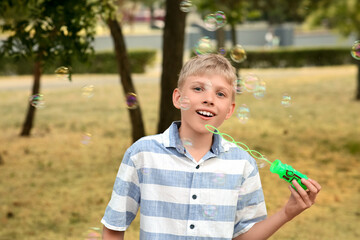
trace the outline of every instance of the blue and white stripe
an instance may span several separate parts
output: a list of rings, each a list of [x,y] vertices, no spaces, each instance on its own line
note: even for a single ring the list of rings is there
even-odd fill
[[[218,135],[214,135],[214,142],[210,151],[198,162],[194,160],[182,145],[179,137],[178,128],[181,122],[175,122],[162,134],[145,137],[133,144],[126,152],[117,174],[111,198],[101,222],[108,228],[117,231],[125,231],[135,217],[140,205],[140,239],[163,240],[176,240],[195,239],[220,240],[231,239],[247,231],[256,223],[266,218],[266,208],[259,175],[255,161],[250,155],[233,144],[224,140]]]

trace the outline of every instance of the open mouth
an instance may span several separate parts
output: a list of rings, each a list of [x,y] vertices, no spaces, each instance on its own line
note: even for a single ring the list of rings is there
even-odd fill
[[[196,111],[197,113],[198,114],[205,117],[211,117],[215,116],[215,114],[211,112],[200,110]]]

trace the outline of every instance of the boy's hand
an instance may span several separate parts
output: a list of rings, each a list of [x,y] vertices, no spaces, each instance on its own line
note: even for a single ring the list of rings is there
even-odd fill
[[[321,185],[317,182],[314,180],[310,179],[306,180],[307,179],[301,179],[301,182],[309,189],[305,190],[298,184],[296,180],[293,180],[292,182],[296,189],[296,190],[291,186],[289,186],[290,192],[291,190],[291,195],[287,203],[284,208],[285,214],[289,221],[290,220],[299,214],[313,205],[317,196],[321,189]]]

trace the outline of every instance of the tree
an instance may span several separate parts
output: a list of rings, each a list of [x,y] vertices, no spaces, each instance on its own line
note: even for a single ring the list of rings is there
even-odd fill
[[[185,25],[186,14],[179,9],[181,0],[166,0],[166,7],[165,24],[163,36],[163,58],[162,65],[161,86],[160,109],[158,127],[157,132],[163,132],[170,125],[172,121],[180,119],[180,112],[172,105],[172,90],[177,87],[178,74],[182,68],[184,47]]]
[[[0,29],[8,33],[8,38],[4,40],[0,50],[0,55],[7,55],[19,58],[25,58],[34,63],[34,80],[31,95],[40,94],[40,81],[43,70],[53,59],[60,58],[65,65],[71,65],[71,60],[75,55],[82,60],[86,60],[86,58],[93,50],[90,44],[94,38],[96,18],[94,3],[89,1],[73,0],[54,1],[48,0],[4,0],[0,2],[0,14],[1,18],[0,25]],[[28,108],[25,120],[22,127],[21,136],[30,136],[31,130],[33,126],[36,108],[27,102]]]
[[[123,88],[124,95],[126,96],[129,94],[136,94],[135,88],[131,77],[130,64],[124,37],[122,31],[121,24],[117,21],[115,11],[116,13],[116,8],[109,2],[104,1],[102,6],[103,10],[102,16],[105,20],[110,29],[111,34],[114,44],[116,54],[116,58],[120,76],[120,81]],[[128,108],[129,113],[132,126],[132,138],[133,142],[146,135],[145,134],[145,129],[142,117],[142,114],[139,101],[136,104],[136,108]]]
[[[360,37],[360,15],[358,9],[360,9],[360,0],[350,0],[346,1],[332,0],[323,0],[319,1],[315,1],[311,7],[312,11],[306,20],[309,25],[314,26],[322,25],[326,24],[326,27],[337,30],[341,34],[344,36],[348,36],[354,33],[358,40]],[[358,71],[357,72],[357,86],[355,95],[355,99],[359,101],[360,99],[360,62],[358,59],[357,64]]]

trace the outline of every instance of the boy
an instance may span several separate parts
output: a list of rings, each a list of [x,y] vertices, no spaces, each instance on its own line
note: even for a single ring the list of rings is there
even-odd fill
[[[255,160],[249,154],[223,139],[219,135],[209,132],[205,127],[206,123],[217,128],[233,114],[235,107],[235,97],[234,82],[236,78],[233,68],[227,59],[219,55],[209,54],[192,58],[183,67],[179,75],[178,86],[173,93],[173,105],[181,111],[181,122],[174,122],[164,133],[145,137],[136,142],[126,151],[118,172],[114,186],[112,196],[101,222],[104,224],[103,239],[124,239],[124,232],[134,218],[140,205],[140,240],[182,240],[193,239],[220,240],[266,239],[284,224],[313,204],[321,186],[314,180],[301,180],[310,190],[304,191],[295,180],[296,191],[290,186],[291,196],[286,205],[271,217],[266,218],[266,209],[259,175]]]

